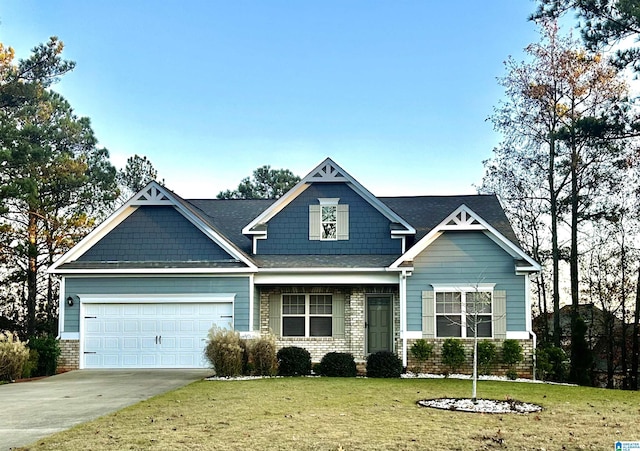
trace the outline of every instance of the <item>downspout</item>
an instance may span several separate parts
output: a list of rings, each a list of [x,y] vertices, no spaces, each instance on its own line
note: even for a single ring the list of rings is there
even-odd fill
[[[407,348],[406,325],[406,284],[407,272],[404,268],[400,274],[399,286],[400,302],[400,331],[402,342],[402,363],[403,367],[407,368]]]

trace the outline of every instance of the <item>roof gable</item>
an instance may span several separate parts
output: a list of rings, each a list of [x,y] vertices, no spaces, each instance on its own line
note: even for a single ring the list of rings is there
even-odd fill
[[[410,262],[436,240],[443,233],[447,231],[478,231],[482,232],[495,242],[515,259],[520,261],[517,265],[517,270],[524,272],[533,272],[541,270],[541,266],[530,257],[512,241],[468,207],[464,204],[462,204],[437,225],[433,228],[397,260],[389,266],[392,268],[399,268],[402,264]]]
[[[331,159],[327,158],[306,175],[300,182],[242,229],[243,234],[256,235],[265,235],[266,231],[262,226],[287,206],[313,183],[334,183],[339,182],[348,184],[353,190],[393,223],[398,224],[391,233],[397,235],[414,234],[415,230],[412,226],[377,198]]]
[[[131,214],[78,258],[78,262],[187,262],[192,261],[221,262],[226,262],[237,260],[208,237],[171,205],[144,205],[139,207]]]
[[[145,206],[171,206],[210,240],[218,246],[232,258],[254,269],[256,265],[231,242],[215,229],[195,208],[166,188],[152,181],[115,212],[92,231],[75,246],[62,256],[50,267],[49,272],[55,273],[62,265],[76,261],[92,248],[130,216],[139,208]]]

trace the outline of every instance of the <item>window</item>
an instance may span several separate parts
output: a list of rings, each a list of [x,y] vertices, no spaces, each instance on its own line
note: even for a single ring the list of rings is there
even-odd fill
[[[337,205],[321,205],[321,240],[337,240]]]
[[[332,336],[332,306],[333,302],[332,295],[328,294],[286,294],[282,296],[282,336],[295,337],[328,337]]]
[[[309,204],[309,240],[332,241],[349,240],[349,208],[347,204],[339,204],[339,198],[318,198],[318,204]]]
[[[439,291],[435,293],[436,333],[436,337],[458,337],[469,338],[473,337],[477,327],[477,337],[492,337],[492,291],[473,291]]]

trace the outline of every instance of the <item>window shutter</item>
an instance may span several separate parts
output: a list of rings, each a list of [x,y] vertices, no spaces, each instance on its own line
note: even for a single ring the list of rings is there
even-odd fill
[[[276,294],[270,294],[269,297],[269,326],[271,333],[278,337],[281,335],[281,324],[282,300],[280,295]]]
[[[349,212],[348,205],[344,204],[339,204],[337,207],[337,240],[349,240]]]
[[[334,294],[332,298],[332,336],[335,338],[345,338],[345,296],[342,294]]]
[[[434,291],[422,291],[422,330],[424,338],[435,338],[435,302]]]
[[[321,240],[321,205],[309,205],[309,240]]]
[[[499,339],[506,339],[507,326],[506,315],[506,290],[495,290],[493,293],[493,316],[494,338]]]

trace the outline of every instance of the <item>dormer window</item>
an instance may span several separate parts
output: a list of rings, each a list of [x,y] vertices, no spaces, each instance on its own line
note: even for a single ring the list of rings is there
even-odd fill
[[[349,240],[349,220],[348,205],[339,203],[340,198],[320,198],[318,204],[309,205],[309,240],[315,240],[326,241]]]

